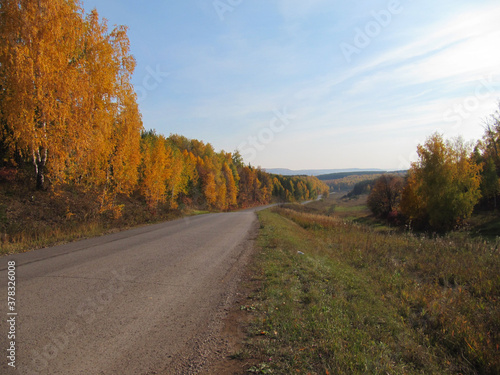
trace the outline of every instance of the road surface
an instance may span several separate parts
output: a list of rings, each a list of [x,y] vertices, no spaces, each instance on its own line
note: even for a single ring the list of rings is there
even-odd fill
[[[197,373],[222,345],[217,333],[237,286],[240,271],[250,255],[254,236],[258,227],[254,210],[238,212],[203,215],[140,228],[50,248],[0,258],[0,340],[2,351],[0,369],[1,374],[83,374],[184,374]],[[15,294],[8,305],[8,285]],[[8,283],[8,275],[15,277],[15,286]],[[14,351],[10,342],[14,341]]]

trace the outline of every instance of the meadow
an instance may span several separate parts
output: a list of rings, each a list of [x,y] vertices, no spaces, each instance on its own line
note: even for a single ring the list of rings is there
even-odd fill
[[[305,374],[500,374],[500,311],[499,307],[500,275],[499,239],[487,240],[463,232],[440,236],[412,233],[386,226],[369,217],[362,200],[352,201],[331,198],[306,205],[286,205],[258,213],[261,225],[258,256],[254,266],[255,280],[247,304],[240,308],[252,316],[246,345],[233,357],[248,361],[250,373]]]

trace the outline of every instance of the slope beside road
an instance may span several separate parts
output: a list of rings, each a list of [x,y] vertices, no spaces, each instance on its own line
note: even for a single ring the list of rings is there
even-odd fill
[[[181,374],[197,373],[212,356],[225,345],[217,335],[227,307],[231,302],[238,283],[241,269],[250,256],[258,225],[254,210],[196,216],[22,254],[17,254],[0,258],[0,340],[2,351],[0,369],[2,374]],[[16,370],[9,366],[8,354],[15,354]],[[15,304],[8,305],[8,291],[15,292],[11,300]],[[8,283],[8,275],[15,277],[15,285]]]

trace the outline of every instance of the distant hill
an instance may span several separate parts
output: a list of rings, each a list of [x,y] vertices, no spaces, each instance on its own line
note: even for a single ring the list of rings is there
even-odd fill
[[[388,172],[380,170],[377,171],[369,170],[368,171],[340,172],[316,176],[320,180],[327,184],[330,188],[332,192],[336,192],[349,191],[353,189],[359,189],[353,193],[358,194],[370,191],[376,179],[383,175],[384,173],[393,174],[397,174],[404,177],[408,171],[392,171]]]
[[[380,170],[360,170],[356,171],[353,171],[337,172],[326,174],[318,175],[317,178],[323,181],[337,180],[352,176],[361,176],[379,175],[387,172],[388,171]]]
[[[282,168],[265,168],[266,172],[274,174],[280,174],[286,176],[300,175],[317,176],[319,179],[319,176],[324,175],[342,173],[367,174],[372,173],[383,173],[384,171],[380,169],[361,169],[357,168],[345,169],[320,169],[298,170],[293,170]]]

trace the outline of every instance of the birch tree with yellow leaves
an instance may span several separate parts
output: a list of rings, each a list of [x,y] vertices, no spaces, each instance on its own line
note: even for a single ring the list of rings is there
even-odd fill
[[[129,43],[125,27],[117,27],[110,32],[95,10],[85,18],[79,2],[75,0],[3,0],[0,9],[0,110],[3,142],[20,154],[23,159],[31,159],[34,167],[37,189],[45,189],[47,176],[54,182],[66,182],[71,181],[89,186],[115,186],[118,192],[131,192],[137,180],[137,173],[140,132],[142,125],[130,79],[135,67],[135,62],[129,51]]]
[[[162,135],[157,136],[155,133],[144,133],[142,139],[142,172],[141,191],[149,207],[154,211],[159,203],[165,202],[167,198],[167,183],[172,174],[172,170],[170,166],[172,162],[172,154],[171,150],[166,148],[165,139]]]
[[[52,177],[62,177],[65,163],[71,153],[73,145],[81,140],[75,138],[76,133],[70,125],[75,123],[75,97],[79,97],[79,67],[77,63],[80,38],[84,28],[79,5],[76,1],[50,0],[4,0],[1,5],[0,22],[0,59],[1,113],[3,117],[3,133],[9,146],[17,148],[24,158],[31,158],[34,166],[37,188],[42,189],[45,185],[45,169],[50,168]]]

